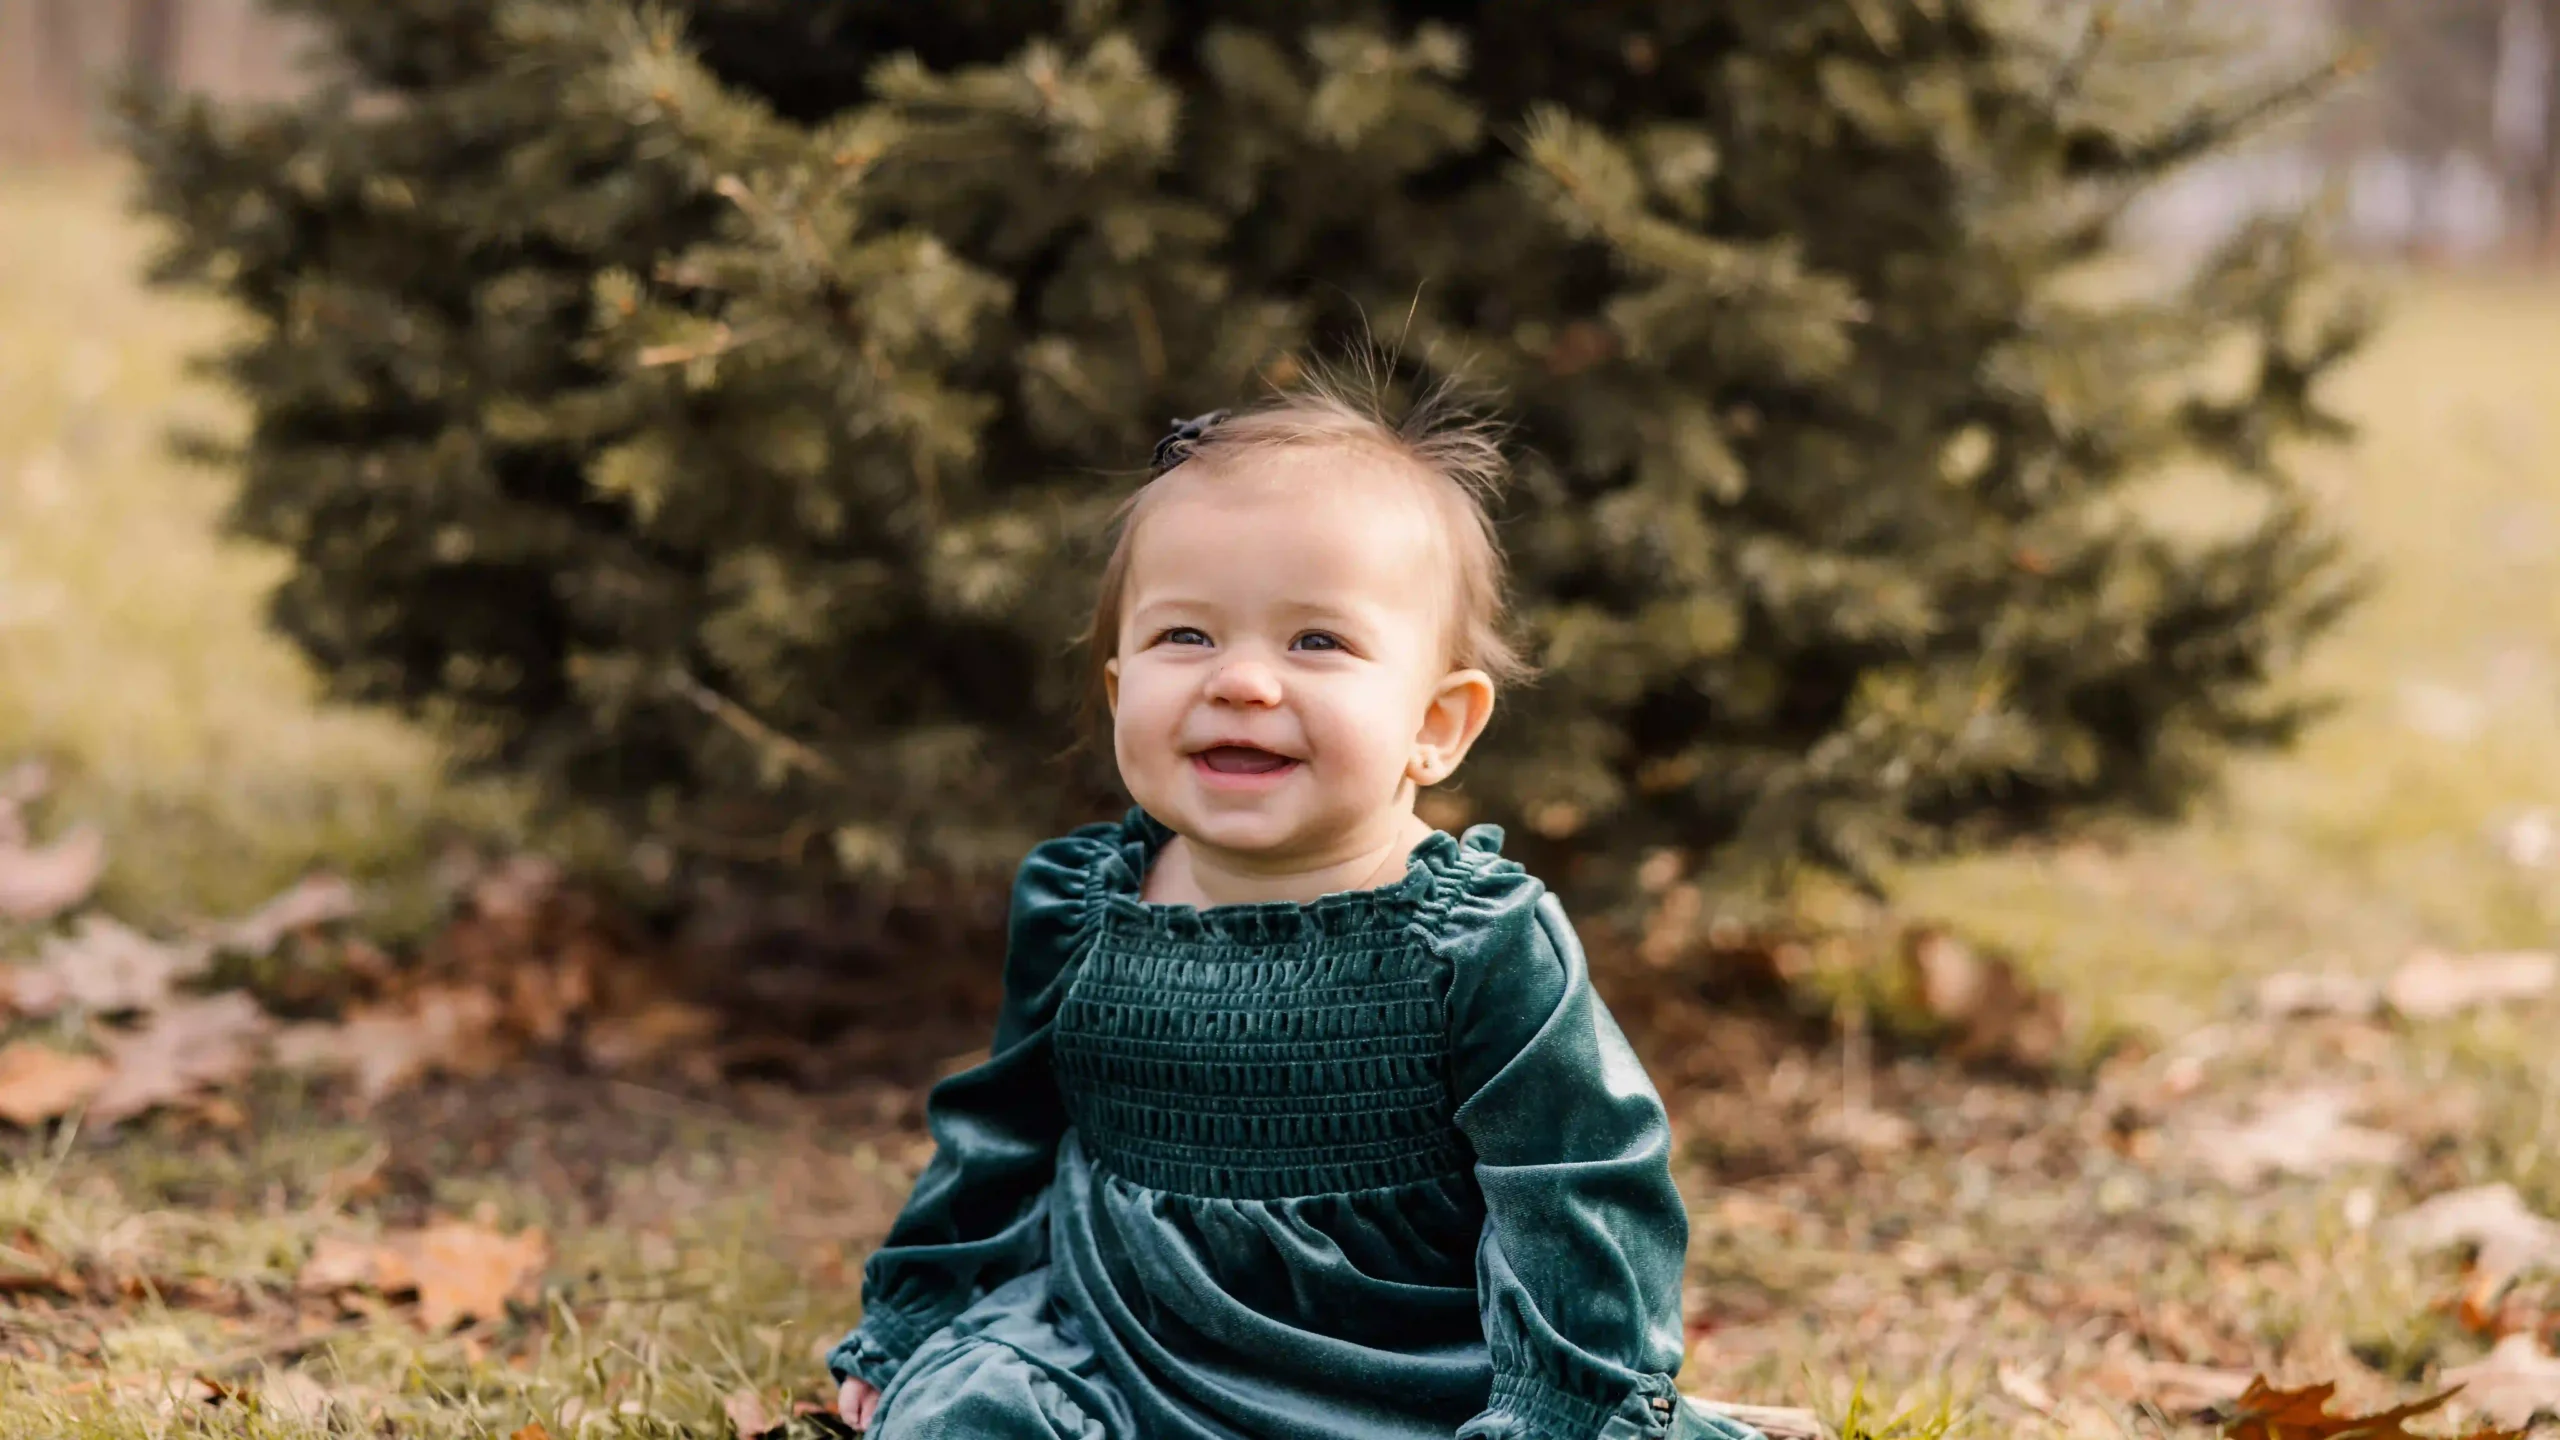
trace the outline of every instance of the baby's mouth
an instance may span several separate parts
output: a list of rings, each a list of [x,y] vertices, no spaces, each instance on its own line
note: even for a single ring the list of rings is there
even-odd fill
[[[1254,775],[1275,773],[1299,762],[1289,757],[1255,747],[1234,745],[1221,745],[1199,752],[1195,758],[1208,769],[1221,774]]]

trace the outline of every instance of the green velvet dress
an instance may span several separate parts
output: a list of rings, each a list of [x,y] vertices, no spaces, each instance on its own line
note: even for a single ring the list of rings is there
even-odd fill
[[[1013,894],[1004,1003],[988,1061],[935,1087],[927,1111],[937,1151],[865,1275],[862,1323],[830,1355],[830,1369],[882,1388],[874,1440],[1450,1440],[1588,1440],[1745,1433],[1679,1403],[1671,1382],[1682,1353],[1680,1285],[1688,1222],[1668,1169],[1669,1133],[1658,1095],[1588,981],[1580,948],[1558,902],[1500,848],[1498,827],[1427,837],[1397,885],[1293,901],[1199,908],[1143,902],[1140,880],[1171,832],[1136,810],[1041,845],[1023,862]]]

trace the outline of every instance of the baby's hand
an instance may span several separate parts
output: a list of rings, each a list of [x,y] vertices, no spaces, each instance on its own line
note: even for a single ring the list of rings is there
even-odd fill
[[[838,1411],[841,1418],[858,1430],[868,1431],[881,1394],[878,1390],[859,1378],[848,1378],[841,1384],[838,1401]]]

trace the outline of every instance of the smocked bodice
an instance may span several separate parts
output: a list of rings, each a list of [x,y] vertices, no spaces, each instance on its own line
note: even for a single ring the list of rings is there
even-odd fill
[[[1468,1152],[1451,1115],[1442,970],[1405,917],[1384,907],[1357,923],[1317,930],[1284,944],[1252,943],[1152,923],[1146,914],[1113,913],[1105,923],[1059,1011],[1054,1066],[1069,1112],[1097,1169],[1147,1188],[1214,1198],[1263,1199],[1375,1189],[1460,1175]]]

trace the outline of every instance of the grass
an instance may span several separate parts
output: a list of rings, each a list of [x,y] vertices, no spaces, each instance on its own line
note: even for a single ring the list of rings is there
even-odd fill
[[[147,238],[121,216],[112,177],[86,173],[0,175],[0,250],[11,262],[0,281],[0,760],[43,756],[57,772],[56,812],[98,822],[113,839],[106,898],[121,913],[158,921],[245,908],[317,865],[371,877],[405,874],[442,823],[499,824],[506,813],[493,797],[441,788],[431,744],[387,718],[322,707],[309,669],[260,623],[261,597],[280,572],[279,556],[211,539],[225,496],[224,477],[175,462],[162,441],[173,424],[220,430],[236,422],[218,395],[184,377],[183,360],[220,338],[220,315],[136,284]]]
[[[2160,1033],[2182,1033],[2215,1011],[2235,981],[2314,960],[2374,971],[2425,945],[2456,948],[2546,945],[2560,919],[2555,870],[2511,864],[2499,846],[2503,829],[2538,809],[2560,815],[2560,378],[2560,280],[2431,277],[2384,282],[2392,318],[2379,343],[2343,377],[2334,397],[2365,429],[2353,450],[2313,454],[2307,466],[2359,553],[2379,566],[2381,589],[2313,658],[2305,678],[2344,706],[2292,753],[2241,762],[2221,802],[2191,824],[2114,847],[1987,856],[1902,877],[1902,899],[2018,949],[2089,1012],[2117,1015]]]
[[[2418,947],[2547,946],[2560,916],[2560,868],[2518,865],[2501,848],[2515,821],[2560,800],[2560,281],[2395,279],[2393,324],[2338,392],[2368,432],[2358,449],[2311,459],[2336,516],[2386,582],[2311,666],[2344,709],[2293,753],[2243,762],[2220,803],[2178,830],[1984,857],[1902,876],[1904,904],[2009,948],[2090,1027],[2152,1036],[2081,1087],[2035,1088],[1893,1059],[1866,1073],[1838,1047],[1753,1054],[1740,1084],[1674,1095],[1696,1218],[1692,1281],[1708,1331],[1686,1374],[1702,1388],[1759,1403],[1816,1403],[1855,1436],[2114,1435],[2179,1427],[2107,1388],[2131,1365],[2169,1360],[2340,1381],[2351,1400],[2402,1396],[2483,1347],[2443,1311],[2456,1261],[2394,1254],[2370,1223],[2440,1188],[2503,1179],[2560,1215],[2560,1084],[2553,1003],[2414,1027],[2250,1020],[2234,1002],[2254,976],[2307,963],[2377,973]],[[745,1387],[775,1405],[821,1393],[815,1350],[852,1318],[858,1265],[917,1163],[912,1126],[851,1100],[742,1093],[716,1105],[596,1082],[554,1095],[547,1079],[362,1119],[281,1081],[262,1088],[240,1130],[156,1123],[109,1142],[27,1140],[0,1176],[0,1246],[146,1282],[133,1302],[0,1302],[0,1432],[96,1440],[317,1433],[251,1404],[162,1406],[153,1380],[295,1370],[419,1436],[725,1435],[721,1399]],[[414,869],[438,826],[505,824],[503,804],[439,787],[432,745],[393,722],[320,706],[310,675],[256,620],[276,558],[212,540],[222,482],[166,460],[156,437],[169,422],[230,423],[222,403],[180,380],[179,357],[220,334],[221,317],[132,284],[141,246],[100,176],[0,177],[0,443],[0,756],[49,755],[64,776],[56,814],[99,822],[115,842],[108,902],[146,921],[238,909],[315,863],[386,878]],[[434,1213],[545,1227],[557,1251],[544,1294],[506,1319],[430,1337],[394,1310],[344,1312],[295,1291],[315,1242]],[[2265,1094],[2314,1083],[2354,1088],[2371,1122],[2412,1141],[2412,1162],[2247,1187],[2199,1177],[2206,1122],[2240,1118]],[[1911,1127],[1899,1140],[1837,1135],[1852,1086]]]

